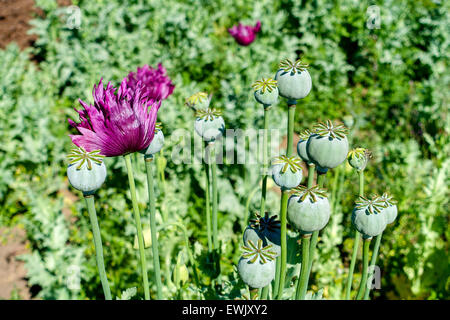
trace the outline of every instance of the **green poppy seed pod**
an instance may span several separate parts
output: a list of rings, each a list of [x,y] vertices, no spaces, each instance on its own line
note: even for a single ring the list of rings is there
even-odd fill
[[[206,92],[198,92],[186,99],[186,103],[185,104],[192,109],[197,110],[204,110],[208,109],[210,104],[211,98]]]
[[[197,110],[196,115],[197,117],[195,121],[194,128],[198,135],[202,137],[204,141],[209,142],[215,141],[222,136],[225,130],[225,124],[223,119],[221,116],[221,112],[215,109],[209,109],[204,110]]]
[[[265,106],[270,106],[277,103],[278,97],[279,94],[276,81],[270,78],[267,79],[263,78],[255,82],[252,86],[254,90],[254,94],[256,101]]]
[[[156,123],[155,130],[155,134],[149,146],[145,150],[140,152],[146,155],[152,155],[157,153],[163,148],[165,139],[164,140],[164,135],[162,131],[162,128],[161,123]]]
[[[106,168],[102,160],[104,156],[100,154],[100,150],[88,152],[82,147],[78,147],[71,150],[68,156],[69,161],[69,165],[67,169],[67,174],[70,184],[76,189],[83,192],[84,195],[91,195],[98,189],[99,189],[104,182],[106,177]]]
[[[281,236],[280,221],[276,220],[277,216],[273,216],[269,217],[269,213],[267,211],[264,217],[260,216],[257,212],[255,215],[255,219],[250,220],[250,224],[245,230],[243,235],[243,239],[244,245],[248,246],[248,239],[255,243],[260,239],[263,241],[263,246],[272,245],[272,251],[274,251],[277,258],[281,253]]]
[[[292,101],[305,98],[309,94],[311,90],[312,84],[311,78],[309,72],[305,69],[309,66],[302,63],[299,59],[294,63],[288,59],[284,59],[280,64],[280,68],[277,72],[275,76],[280,96]]]
[[[280,188],[285,189],[289,189],[293,188],[297,186],[301,183],[303,176],[301,165],[301,159],[295,156],[289,158],[283,155],[275,158],[272,163],[271,169],[272,177],[274,181]]]
[[[385,209],[384,207],[384,212],[386,224],[390,224],[394,222],[398,214],[398,209],[396,203],[388,193],[384,193],[380,198],[384,203]]]
[[[364,171],[366,167],[370,158],[371,158],[371,154],[369,150],[362,148],[358,148],[351,150],[348,154],[347,158],[348,162],[352,167],[358,171]]]
[[[293,190],[293,195],[289,198],[287,213],[287,218],[291,225],[304,234],[309,234],[315,231],[318,231],[324,228],[328,222],[331,214],[331,209],[325,190],[319,188],[319,186],[315,186],[309,189],[303,186],[299,186]]]
[[[297,152],[299,156],[304,162],[308,164],[312,162],[311,161],[307,153],[307,149],[306,148],[309,137],[312,135],[312,132],[308,130],[306,130],[301,133],[300,133],[299,137],[300,139],[297,145]]]
[[[271,245],[264,247],[260,238],[255,245],[250,239],[248,242],[248,246],[243,246],[244,253],[240,259],[237,266],[238,272],[243,282],[252,288],[262,288],[271,283],[275,276],[275,254],[271,249]]]
[[[309,159],[318,166],[324,169],[331,169],[336,167],[340,164],[347,158],[348,150],[348,141],[346,135],[347,129],[342,125],[334,126],[330,120],[325,123],[320,123],[314,126],[313,134],[309,137],[306,148]]]
[[[356,205],[352,213],[352,223],[355,227],[366,239],[371,238],[380,234],[383,232],[386,226],[386,220],[384,214],[384,203],[378,196],[370,200],[364,197],[360,197],[356,202]]]

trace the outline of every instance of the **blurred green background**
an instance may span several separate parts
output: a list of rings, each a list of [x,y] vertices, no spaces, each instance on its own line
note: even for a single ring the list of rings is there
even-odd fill
[[[381,1],[246,1],[242,0],[158,1],[72,1],[81,11],[79,28],[73,28],[73,12],[51,0],[37,0],[35,4],[43,10],[32,22],[32,31],[38,38],[32,47],[21,50],[13,43],[0,52],[0,223],[2,244],[8,243],[7,230],[13,228],[25,229],[28,252],[17,257],[24,262],[33,297],[45,299],[103,299],[95,262],[94,247],[87,213],[80,194],[67,185],[65,157],[71,146],[67,117],[77,117],[73,107],[79,108],[78,98],[92,103],[92,87],[101,77],[116,84],[131,71],[144,64],[156,65],[162,62],[176,86],[174,93],[163,104],[159,117],[168,143],[157,160],[160,174],[158,178],[158,223],[162,225],[162,216],[185,225],[204,286],[200,290],[205,298],[213,297],[208,290],[209,270],[205,264],[206,234],[204,223],[204,179],[201,165],[174,164],[171,159],[172,148],[178,142],[170,139],[170,133],[179,128],[192,130],[194,117],[184,104],[186,97],[200,90],[214,93],[213,106],[223,110],[227,128],[259,128],[262,124],[262,107],[254,101],[250,84],[262,77],[274,77],[279,60],[301,56],[310,66],[313,88],[310,95],[298,104],[295,127],[297,133],[320,121],[352,121],[351,144],[371,149],[374,155],[366,171],[367,193],[391,192],[399,205],[399,219],[384,232],[378,263],[381,269],[381,290],[373,290],[375,299],[448,299],[450,282],[448,250],[449,224],[449,145],[450,116],[448,111],[449,73],[449,1],[413,0]],[[107,158],[108,177],[97,197],[97,208],[104,246],[106,268],[114,297],[130,287],[137,287],[136,299],[143,297],[134,240],[135,232],[123,159]],[[328,174],[326,185],[332,194],[334,212],[328,225],[321,234],[318,259],[314,267],[310,290],[322,289],[326,299],[340,298],[347,273],[353,240],[350,222],[351,210],[357,195],[357,175],[346,164]],[[222,243],[222,272],[224,276],[224,299],[239,297],[244,287],[233,269],[239,258],[244,215],[259,208],[259,166],[219,165],[219,238]],[[159,233],[165,299],[198,298],[199,292],[193,284],[191,267],[189,281],[177,284],[173,273],[188,262],[181,230],[164,224]],[[226,29],[239,22],[252,25],[261,19],[262,30],[248,48],[237,45]],[[148,217],[143,161],[136,161],[138,195],[145,221]],[[285,130],[286,116],[285,100],[272,108],[270,127]],[[271,212],[279,214],[279,194],[270,191],[268,203]],[[67,285],[75,270],[82,277],[79,289]],[[376,5],[380,10],[379,20],[373,20],[369,5]],[[149,276],[152,280],[151,252],[148,248]],[[288,272],[294,272],[298,266],[291,262]],[[10,298],[24,298],[16,290]],[[359,283],[359,261],[354,284]]]

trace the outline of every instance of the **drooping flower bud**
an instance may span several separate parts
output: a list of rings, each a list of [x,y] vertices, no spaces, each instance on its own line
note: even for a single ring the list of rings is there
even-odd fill
[[[71,150],[68,156],[69,161],[69,165],[67,169],[67,174],[70,184],[76,189],[83,192],[84,195],[91,195],[98,189],[99,189],[104,182],[106,177],[106,168],[103,162],[103,155],[100,154],[100,150],[95,150],[88,153],[82,146]]]

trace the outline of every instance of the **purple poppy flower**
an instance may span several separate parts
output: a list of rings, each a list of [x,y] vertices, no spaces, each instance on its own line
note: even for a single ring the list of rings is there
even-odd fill
[[[243,26],[240,22],[238,26],[233,26],[232,28],[228,29],[229,32],[235,39],[240,45],[246,46],[250,44],[255,40],[256,34],[260,31],[261,27],[261,22],[257,21],[256,25],[254,27],[250,26]]]
[[[148,92],[148,97],[157,100],[162,100],[166,99],[170,95],[171,95],[175,87],[172,83],[171,79],[166,75],[166,70],[160,62],[157,69],[154,69],[145,64],[142,68],[137,67],[137,72],[130,72],[127,78],[127,83],[128,87],[134,89],[139,81],[141,81]]]
[[[149,98],[148,93],[141,82],[138,82],[134,90],[128,87],[126,79],[123,80],[116,94],[116,90],[109,81],[105,90],[101,79],[98,85],[94,85],[93,93],[94,101],[94,105],[89,105],[80,99],[79,101],[84,110],[75,110],[79,113],[80,123],[77,123],[70,119],[68,119],[70,125],[76,128],[81,135],[70,135],[73,143],[89,152],[95,150],[99,150],[102,155],[109,157],[124,155],[142,150],[148,147],[154,136],[157,115],[161,102]]]

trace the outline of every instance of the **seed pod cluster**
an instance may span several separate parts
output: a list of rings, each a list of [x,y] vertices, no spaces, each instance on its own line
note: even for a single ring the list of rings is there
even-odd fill
[[[381,197],[374,195],[371,199],[361,196],[357,201],[352,213],[352,222],[356,229],[362,234],[364,238],[369,239],[382,233],[386,227],[388,223],[392,223],[394,221],[397,214],[395,203],[386,193]]]

